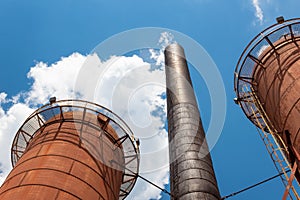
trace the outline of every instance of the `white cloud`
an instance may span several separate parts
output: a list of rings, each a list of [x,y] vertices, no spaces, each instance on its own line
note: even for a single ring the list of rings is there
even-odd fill
[[[261,9],[259,0],[252,0],[252,5],[254,6],[255,10],[255,15],[258,19],[261,24],[263,22],[264,16],[262,9]]]
[[[166,178],[169,170],[168,161],[168,144],[167,133],[164,128],[166,117],[166,101],[161,97],[165,92],[165,74],[164,70],[151,70],[151,65],[136,55],[131,57],[117,56],[112,57],[107,61],[103,62],[99,59],[92,58],[93,62],[87,60],[81,70],[76,82],[76,88],[82,88],[74,90],[84,91],[85,98],[105,106],[113,111],[123,118],[132,130],[136,137],[139,138],[141,143],[140,148],[141,155],[140,168],[140,175],[145,177],[163,187],[168,181]],[[158,198],[161,191],[145,182],[143,180],[139,180],[127,199],[143,199]],[[85,83],[88,76],[89,82]]]
[[[7,94],[3,92],[0,93],[0,107],[1,105],[1,104],[6,103],[7,99],[6,101]],[[3,109],[2,108],[1,106],[0,108],[0,119],[3,115],[4,116],[5,113]]]
[[[3,92],[1,92],[0,95],[0,104],[3,103],[7,102],[6,101],[7,94]]]
[[[161,32],[161,36],[158,43],[161,48],[158,51],[153,49],[150,49],[150,54],[152,55],[149,57],[155,60],[156,60],[156,65],[159,66],[163,66],[164,64],[164,52],[163,52],[165,48],[166,47],[170,44],[174,43],[174,37],[171,33],[167,32],[163,32],[162,34]]]
[[[33,111],[28,105],[21,103],[17,103],[12,106],[5,112],[1,107],[0,110],[2,110],[2,115],[0,115],[0,144],[1,148],[0,155],[1,160],[0,171],[2,171],[2,173],[0,173],[0,185],[4,180],[5,178],[8,174],[11,169],[10,152],[11,145],[15,134],[22,123]]]
[[[75,83],[75,78],[80,68],[85,61],[87,57],[78,53],[74,53],[68,57],[64,57],[59,61],[49,66],[45,63],[41,62],[37,63],[34,67],[31,68],[27,76],[34,81],[30,90],[26,94],[26,103],[29,104],[35,104],[33,105],[43,104],[48,101],[50,96],[57,96],[59,99],[72,98],[76,97],[76,91],[73,90],[73,86]]]
[[[265,45],[261,46],[261,47],[257,53],[256,52],[257,55],[255,56],[260,57],[267,48],[271,46],[269,45]]]
[[[101,61],[96,54],[85,56],[78,53],[74,53],[70,56],[61,58],[58,62],[48,65],[46,63],[40,62],[31,68],[28,74],[28,78],[32,79],[32,85],[29,90],[18,94],[8,99],[6,93],[0,93],[0,144],[1,148],[0,155],[0,184],[3,182],[5,177],[11,169],[10,164],[10,148],[14,135],[21,124],[29,115],[36,108],[42,104],[46,103],[51,96],[55,96],[59,99],[78,98],[92,101],[108,107],[124,119],[141,142],[140,148],[141,154],[141,162],[140,169],[141,175],[161,186],[168,183],[168,144],[167,133],[164,128],[166,115],[166,104],[165,99],[161,97],[165,91],[165,79],[163,70],[151,70],[151,65],[138,56],[125,57],[123,56],[114,56],[106,61]],[[161,191],[147,183],[139,179],[128,199],[144,199],[159,198]],[[168,41],[166,38],[160,42]],[[2,106],[9,102],[10,104]],[[82,70],[84,67],[87,71]]]

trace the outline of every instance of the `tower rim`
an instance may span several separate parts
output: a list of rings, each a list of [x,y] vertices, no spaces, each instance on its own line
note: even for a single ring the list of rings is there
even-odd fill
[[[122,150],[124,154],[124,158],[125,162],[124,166],[120,166],[123,168],[123,177],[119,195],[119,199],[123,199],[130,193],[134,186],[138,177],[139,169],[139,146],[137,138],[135,138],[133,133],[126,123],[116,114],[107,108],[98,104],[83,100],[78,100],[74,99],[54,101],[50,99],[50,103],[44,105],[33,112],[25,121],[18,130],[13,140],[11,148],[11,158],[12,166],[14,167],[19,159],[26,150],[26,148],[37,131],[46,126],[55,123],[62,123],[67,121],[71,121],[75,123],[88,123],[95,128],[98,126],[90,121],[85,121],[85,113],[94,114],[100,121],[103,115],[107,124],[104,126],[112,126],[118,138],[108,135],[117,147],[122,146]],[[76,119],[72,117],[66,117],[65,113],[69,113],[72,112],[77,112]],[[82,113],[82,118],[78,118],[78,113]],[[98,125],[100,130],[99,123]]]
[[[243,86],[252,87],[256,85],[253,79],[253,74],[256,70],[255,69],[257,66],[264,67],[262,61],[271,55],[277,55],[277,51],[283,46],[287,44],[294,43],[298,46],[297,42],[300,42],[300,18],[293,18],[279,22],[278,22],[268,27],[255,36],[247,45],[239,58],[238,62],[235,69],[234,76],[234,90],[236,94],[235,102],[239,104],[247,118],[255,125],[258,126],[255,121],[252,115],[248,108],[253,107],[257,107],[253,103],[245,101],[245,96],[243,92]],[[267,54],[264,50],[268,49]],[[283,39],[280,43],[277,41]]]

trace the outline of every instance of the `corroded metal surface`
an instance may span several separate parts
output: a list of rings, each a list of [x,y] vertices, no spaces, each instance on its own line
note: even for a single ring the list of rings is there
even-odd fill
[[[167,88],[168,123],[169,143],[170,171],[171,192],[174,197],[171,199],[182,200],[196,200],[200,199],[209,200],[215,200],[220,199],[220,196],[208,147],[205,138],[205,134],[203,129],[201,120],[188,69],[183,48],[177,44],[171,44],[166,48],[165,53],[166,74]]]
[[[98,105],[82,101],[62,101],[54,104],[45,106],[38,110],[30,116],[19,130],[13,144],[12,153],[14,168],[0,188],[0,199],[6,200],[17,199],[35,200],[36,199],[87,199],[105,199],[109,200],[125,198],[132,188],[137,178],[136,174],[138,171],[138,148],[129,129],[118,117],[108,110]]]
[[[270,54],[261,61],[265,67],[257,66],[253,74],[253,82],[255,82],[254,88],[260,101],[262,104],[272,124],[275,128],[282,136],[285,142],[287,143],[286,135],[284,134],[287,129],[290,134],[292,144],[299,153],[300,151],[300,110],[300,54],[299,47],[292,42],[288,42],[284,39],[276,41],[275,46],[282,45],[277,51],[280,60],[276,59],[274,53],[270,52],[270,48],[267,48],[261,55]],[[298,41],[296,44],[300,45]]]
[[[258,111],[254,116],[249,108],[255,103],[247,100],[247,95],[243,90],[244,86],[253,88],[255,94],[263,109],[266,114],[273,132],[277,133],[277,137],[281,137],[284,142],[282,146],[291,146],[300,152],[300,75],[300,19],[292,19],[274,25],[264,30],[251,41],[241,56],[235,71],[235,89],[239,103],[246,115],[254,124],[258,126],[255,119],[261,117]],[[295,158],[294,153],[290,150],[288,158],[292,165]],[[299,171],[296,175],[298,182],[300,179]],[[263,127],[265,130],[267,127]]]

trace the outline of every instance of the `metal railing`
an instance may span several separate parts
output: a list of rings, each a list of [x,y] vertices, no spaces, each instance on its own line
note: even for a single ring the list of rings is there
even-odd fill
[[[249,114],[251,113],[251,119],[256,125],[257,130],[263,142],[266,147],[269,154],[279,174],[282,172],[281,179],[285,187],[289,186],[291,190],[288,195],[291,200],[296,200],[300,199],[297,191],[299,191],[300,187],[299,183],[295,180],[290,186],[289,181],[291,174],[292,168],[288,160],[289,152],[287,147],[280,136],[275,128],[271,124],[266,113],[265,112],[251,85],[244,85],[241,89],[242,93],[246,97],[244,99],[248,105],[247,109]]]
[[[243,111],[249,120],[257,126],[256,121],[251,112],[250,107],[252,107],[253,102],[249,101],[246,96],[243,92],[242,88],[246,85],[249,87],[256,83],[253,76],[256,71],[261,68],[266,69],[264,61],[273,56],[277,61],[279,66],[281,64],[280,55],[284,47],[291,44],[296,47],[300,49],[300,18],[287,20],[282,23],[278,23],[271,26],[264,30],[255,37],[247,46],[240,57],[235,70],[234,75],[234,89],[236,93],[237,100],[241,102],[240,104]]]
[[[132,189],[136,182],[139,171],[139,146],[138,141],[134,136],[132,132],[125,122],[118,116],[110,110],[100,105],[91,102],[80,100],[61,100],[43,106],[31,114],[25,121],[16,134],[11,149],[11,157],[12,165],[15,166],[17,162],[26,151],[28,146],[30,146],[30,142],[34,139],[37,132],[52,124],[57,123],[61,124],[65,122],[73,122],[80,136],[81,136],[83,125],[89,126],[96,132],[104,132],[99,124],[95,124],[90,118],[91,115],[96,119],[98,115],[108,118],[106,126],[112,127],[117,137],[111,136],[109,132],[105,134],[117,147],[122,146],[122,150],[125,163],[123,167],[123,178],[119,195],[120,199],[124,199]],[[80,141],[86,141],[86,143],[80,146],[87,146],[89,141],[82,137]],[[88,149],[92,151],[94,149]]]

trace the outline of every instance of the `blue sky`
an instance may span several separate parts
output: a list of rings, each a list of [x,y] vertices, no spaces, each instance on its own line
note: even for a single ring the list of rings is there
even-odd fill
[[[40,61],[50,65],[58,61],[63,57],[67,57],[76,52],[85,55],[89,54],[98,44],[115,34],[135,28],[150,27],[161,27],[178,31],[194,39],[208,52],[220,71],[224,82],[227,98],[227,111],[225,124],[221,136],[212,151],[212,157],[220,190],[222,197],[276,174],[275,168],[254,126],[248,121],[239,107],[234,104],[232,100],[235,96],[233,89],[233,74],[237,61],[243,50],[253,37],[267,27],[275,22],[275,18],[282,15],[287,19],[299,17],[300,2],[296,0],[288,0],[284,2],[277,0],[243,0],[222,1],[202,0],[148,0],[105,1],[101,0],[60,0],[44,1],[30,0],[26,1],[2,0],[0,4],[0,65],[1,69],[0,78],[0,92],[7,93],[7,98],[11,98],[19,93],[28,91],[32,86],[33,80],[27,77],[27,72]],[[231,198],[247,200],[258,199],[281,199],[284,189],[280,179],[277,179]],[[210,115],[209,96],[203,80],[191,71],[205,129],[208,125]],[[12,103],[0,105],[6,112]],[[4,137],[7,132],[1,132],[0,140]],[[170,199],[167,195],[162,194],[162,199]],[[255,8],[254,1],[259,3]]]

